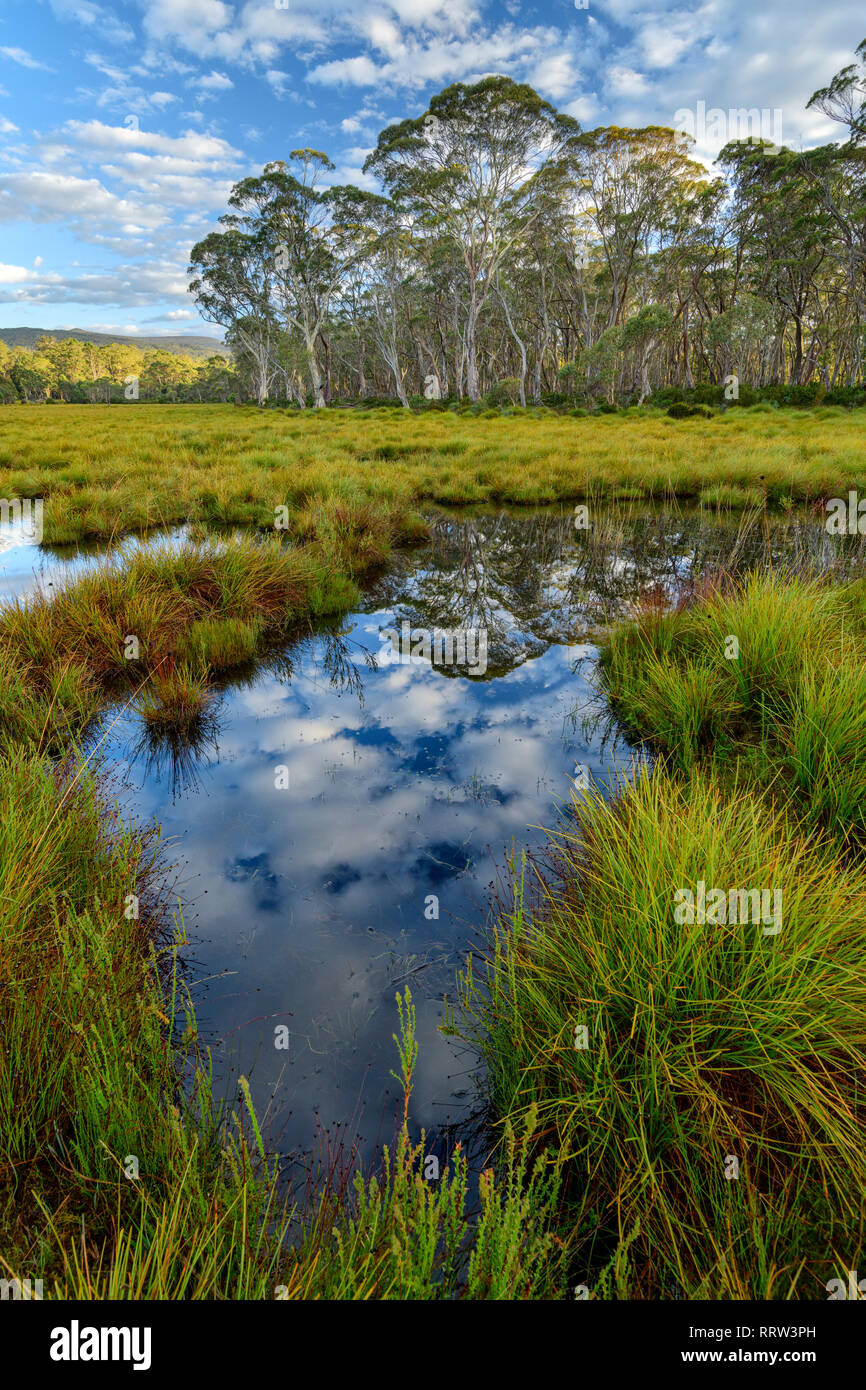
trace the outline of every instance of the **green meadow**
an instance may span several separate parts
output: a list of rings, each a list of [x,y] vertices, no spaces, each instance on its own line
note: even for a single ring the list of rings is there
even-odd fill
[[[289,508],[291,528],[303,534],[308,506],[317,499],[340,498],[354,506],[364,497],[403,511],[424,502],[459,504],[490,502],[533,504],[572,499],[634,497],[699,499],[710,504],[744,506],[759,500],[778,507],[846,493],[866,479],[866,411],[827,407],[811,410],[775,409],[766,404],[711,413],[711,418],[672,419],[662,411],[632,409],[613,414],[558,413],[551,408],[411,412],[398,409],[280,411],[212,404],[188,405],[5,407],[0,438],[0,485],[8,496],[45,498],[45,543],[64,543],[186,521],[272,527],[277,506]]]

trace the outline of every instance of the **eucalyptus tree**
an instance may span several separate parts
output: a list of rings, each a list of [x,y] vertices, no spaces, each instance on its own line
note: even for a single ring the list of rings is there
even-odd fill
[[[807,104],[807,108],[816,108],[843,127],[847,138],[803,153],[800,166],[827,214],[827,251],[844,267],[851,303],[849,336],[855,374],[862,375],[863,322],[866,317],[866,42],[865,38],[856,49],[857,62],[842,69],[827,86],[816,91]]]
[[[602,127],[583,133],[575,143],[573,156],[576,179],[577,214],[599,250],[610,279],[610,297],[606,327],[618,325],[626,312],[633,280],[651,251],[658,246],[665,228],[670,226],[673,213],[686,194],[693,199],[706,185],[705,169],[690,158],[690,137],[666,128],[627,129],[616,127]]]
[[[315,407],[327,404],[319,355],[322,336],[331,303],[346,272],[359,251],[356,234],[357,206],[367,195],[354,188],[322,187],[322,176],[335,170],[331,160],[321,152],[305,149],[291,152],[290,161],[297,173],[292,173],[289,162],[281,160],[268,163],[260,176],[244,179],[233,188],[228,204],[236,210],[229,220],[248,238],[260,257],[262,278],[267,285],[269,313],[285,331],[295,330],[303,343]]]
[[[730,172],[738,233],[746,242],[750,290],[776,307],[779,351],[773,374],[799,384],[810,377],[819,350],[828,292],[833,289],[827,278],[827,213],[816,201],[798,154],[783,148],[777,153],[748,141],[736,141],[724,147],[719,160]],[[791,345],[789,370],[782,356],[789,332]]]
[[[372,330],[377,349],[387,367],[402,405],[409,409],[405,387],[406,370],[402,365],[399,342],[401,321],[406,319],[405,297],[410,286],[414,268],[411,228],[404,211],[388,198],[367,193],[362,207],[357,208],[361,218],[356,226],[360,244],[357,259],[363,261],[366,300],[371,309]]]
[[[561,159],[580,131],[576,121],[559,113],[527,85],[496,75],[473,85],[453,84],[433,98],[424,115],[385,128],[364,167],[378,174],[391,195],[414,212],[422,225],[448,237],[459,251],[468,285],[463,321],[468,396],[479,400],[478,322],[499,270],[518,238],[528,235],[541,217],[541,205],[533,198],[541,174],[548,165]]]
[[[240,230],[232,213],[219,218],[227,230],[211,233],[193,247],[190,256],[190,270],[195,276],[189,287],[204,318],[225,328],[236,340],[248,355],[253,371],[255,396],[260,407],[267,401],[272,370],[271,363],[272,341],[276,326],[271,307],[271,279],[269,261],[260,235]]]

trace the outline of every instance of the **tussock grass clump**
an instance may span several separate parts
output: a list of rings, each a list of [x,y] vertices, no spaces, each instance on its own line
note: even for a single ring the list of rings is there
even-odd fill
[[[829,844],[809,842],[785,815],[743,784],[725,790],[704,772],[674,780],[661,770],[645,773],[613,804],[593,795],[579,801],[580,831],[558,835],[554,869],[531,894],[522,869],[515,874],[513,905],[499,917],[489,971],[482,982],[469,973],[462,988],[490,1067],[495,1108],[514,1124],[536,1107],[539,1134],[565,1161],[568,1205],[561,1222],[571,1233],[572,1267],[596,1296],[605,1296],[600,1273],[613,1259],[619,1272],[618,1297],[660,1297],[672,1283],[694,1298],[826,1297],[823,1285],[862,1250],[866,1161],[862,1144],[866,977],[862,946],[866,924],[866,878]],[[767,935],[759,922],[678,922],[677,889],[696,890],[699,880],[711,888],[780,890],[781,930]],[[730,1155],[739,1163],[739,1179],[726,1179]],[[587,1028],[587,1047],[576,1047],[578,1026]]]
[[[215,671],[230,669],[244,664],[254,658],[260,646],[264,621],[261,617],[248,620],[233,618],[209,618],[196,620],[183,636],[179,649],[181,656],[198,665]]]
[[[239,538],[157,543],[129,554],[117,553],[95,562],[56,588],[52,597],[43,594],[5,606],[0,616],[0,744],[24,740],[41,748],[57,750],[69,735],[79,733],[106,700],[150,686],[139,706],[144,717],[153,724],[188,723],[207,705],[207,676],[246,663],[266,640],[280,636],[303,617],[340,611],[357,596],[353,576],[378,563],[387,551],[388,513],[380,508],[375,529],[367,536],[364,515],[336,507],[331,516],[323,503],[315,540],[303,546],[285,546],[279,538]]]
[[[153,676],[137,704],[138,713],[151,729],[173,731],[181,735],[192,733],[214,698],[214,693],[208,689],[208,666],[195,667],[185,660],[165,665]]]
[[[698,763],[713,763],[722,774],[731,775],[737,764],[743,765],[765,790],[788,800],[809,828],[827,827],[843,845],[858,849],[863,845],[866,820],[866,628],[863,606],[864,581],[835,585],[816,579],[776,575],[770,572],[711,588],[671,612],[648,604],[633,621],[613,630],[601,657],[604,685],[620,718],[659,749],[673,766],[685,771]]]

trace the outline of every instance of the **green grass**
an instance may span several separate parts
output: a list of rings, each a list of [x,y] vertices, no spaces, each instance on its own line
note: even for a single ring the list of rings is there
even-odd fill
[[[817,579],[789,577],[755,572],[741,584],[724,583],[673,612],[648,604],[634,622],[614,629],[601,658],[605,689],[620,720],[646,738],[679,770],[710,764],[727,779],[743,768],[769,794],[786,800],[808,829],[827,828],[844,847],[862,848],[866,826],[866,581],[833,584]]]
[[[593,795],[579,800],[580,828],[555,837],[555,871],[529,884],[525,860],[514,868],[514,904],[500,913],[488,971],[468,972],[462,993],[489,1066],[494,1110],[515,1125],[532,1112],[540,1139],[562,1160],[566,1195],[559,1226],[568,1233],[571,1267],[593,1297],[659,1298],[673,1282],[689,1298],[825,1298],[824,1284],[862,1255],[866,1162],[863,1149],[864,935],[866,928],[866,878],[833,845],[812,841],[747,785],[723,788],[705,771],[673,779],[661,770],[643,775],[611,805]],[[782,931],[767,936],[755,923],[681,925],[675,918],[676,889],[695,888],[700,879],[710,886],[781,890]],[[739,1178],[725,1178],[730,1155],[739,1161]],[[578,1026],[587,1028],[587,1047],[576,1047]]]
[[[674,421],[654,410],[583,418],[544,410],[507,415],[330,410],[295,413],[235,406],[151,406],[132,409],[94,406],[4,407],[0,462],[0,492],[7,497],[43,497],[46,543],[74,541],[188,521],[273,528],[276,507],[287,507],[289,529],[303,534],[318,503],[342,501],[354,510],[371,500],[409,514],[421,501],[456,504],[487,501],[525,504],[615,496],[619,489],[636,496],[703,498],[714,504],[745,506],[766,495],[769,504],[836,496],[866,484],[866,411],[844,412],[827,419],[799,410],[733,410],[705,419]]]
[[[191,737],[214,698],[214,694],[208,687],[209,668],[205,665],[181,660],[166,664],[152,676],[137,704],[138,713],[149,728],[166,731],[181,737]]]

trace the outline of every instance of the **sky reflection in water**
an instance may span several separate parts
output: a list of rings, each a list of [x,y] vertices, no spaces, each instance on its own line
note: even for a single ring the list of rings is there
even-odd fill
[[[466,1119],[477,1103],[474,1054],[437,1031],[468,949],[481,947],[490,894],[509,851],[541,846],[540,825],[555,826],[578,762],[603,786],[633,762],[634,750],[582,721],[597,705],[592,686],[597,630],[649,587],[673,591],[691,570],[736,554],[739,565],[767,560],[767,536],[756,522],[737,540],[737,524],[633,508],[597,525],[594,535],[574,531],[569,511],[439,515],[431,545],[401,555],[368,591],[360,611],[306,636],[223,691],[214,724],[185,754],[150,743],[133,711],[115,720],[104,746],[106,771],[129,792],[127,804],[141,821],[157,818],[171,844],[189,937],[190,980],[202,1038],[212,1047],[221,1084],[244,1072],[271,1143],[284,1153],[305,1154],[317,1126],[346,1126],[366,1157],[393,1128],[395,991],[409,982],[417,1007],[420,1053],[411,1113],[412,1127],[431,1131]],[[414,627],[487,626],[490,656],[485,680],[423,665],[377,665],[381,631],[408,619]],[[780,557],[832,560],[820,523],[794,517],[772,531],[768,549]],[[6,550],[0,575],[6,594],[30,587],[34,553]],[[274,1048],[275,1026],[289,1028],[289,1050]],[[289,768],[289,789],[274,786],[277,766]],[[63,560],[43,558],[43,580]],[[430,894],[438,899],[438,921],[429,919]]]

